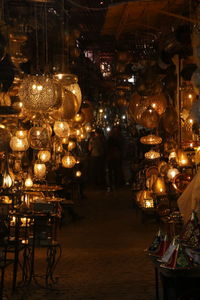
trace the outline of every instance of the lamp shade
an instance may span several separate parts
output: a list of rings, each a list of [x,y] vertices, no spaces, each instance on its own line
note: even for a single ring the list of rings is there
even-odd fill
[[[58,100],[59,94],[59,88],[55,81],[49,77],[45,76],[38,76],[30,75],[25,78],[24,79],[21,84],[19,90],[19,97],[22,102],[25,109],[32,111],[40,111],[45,112],[47,111],[55,105],[56,105]]]
[[[37,127],[32,127],[29,131],[28,135],[29,139],[30,147],[34,149],[39,150],[45,149],[50,147],[50,137],[49,132],[47,128],[43,127],[35,126]]]

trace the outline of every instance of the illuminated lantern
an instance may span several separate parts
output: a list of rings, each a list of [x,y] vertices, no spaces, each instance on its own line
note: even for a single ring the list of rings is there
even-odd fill
[[[143,190],[141,194],[140,193],[140,197],[139,202],[142,207],[147,208],[153,208],[154,206],[154,200],[152,196],[152,191],[147,190]]]
[[[73,150],[76,146],[76,143],[73,141],[69,141],[68,145],[68,149],[69,151]]]
[[[45,177],[46,173],[46,166],[45,164],[40,162],[36,162],[34,165],[34,173],[35,177],[39,179],[43,179]]]
[[[78,111],[81,105],[82,99],[82,95],[80,87],[78,83],[78,78],[76,75],[68,73],[59,73],[54,75],[54,78],[59,81],[66,90],[70,92],[74,95],[75,95],[78,101],[78,107],[77,111]]]
[[[15,132],[15,136],[19,138],[19,139],[23,139],[27,137],[28,131],[24,129],[20,129]]]
[[[150,159],[155,159],[160,158],[160,153],[156,151],[152,150],[149,151],[145,153],[145,158]]]
[[[158,176],[158,177],[153,186],[153,192],[157,195],[165,195],[167,190],[166,187],[166,185],[163,177]]]
[[[76,159],[70,154],[65,155],[62,159],[62,166],[66,168],[70,168],[74,167],[74,166],[76,163]]]
[[[167,107],[165,112],[162,116],[162,123],[165,131],[168,133],[172,134],[177,131],[178,127],[178,117],[175,108],[172,106],[168,106],[170,107]]]
[[[159,116],[157,112],[150,106],[141,114],[141,118],[143,126],[147,128],[152,129],[157,127],[159,122]]]
[[[183,166],[181,167],[188,166],[190,164],[187,154],[183,150],[179,149],[178,148],[177,155],[177,159],[179,166]]]
[[[63,139],[62,137],[62,144],[68,144],[69,142],[68,137],[64,137]]]
[[[140,141],[142,144],[155,145],[162,143],[162,138],[158,136],[151,134],[149,134],[149,135],[141,137],[140,140]]]
[[[182,106],[187,109],[190,109],[192,105],[196,100],[197,95],[194,90],[192,86],[190,86],[186,88],[187,89],[183,91],[183,95],[182,100],[183,101]]]
[[[44,127],[32,127],[29,131],[28,135],[29,137],[30,147],[34,149],[39,150],[45,149],[50,147],[50,138],[48,129]]]
[[[26,151],[29,147],[29,143],[27,138],[19,138],[16,136],[12,136],[14,137],[11,137],[10,143],[10,147],[12,150],[13,151]]]
[[[167,175],[168,179],[172,181],[174,177],[178,174],[179,174],[179,170],[176,168],[172,168],[172,167],[168,170]]]
[[[147,99],[150,106],[160,115],[161,115],[165,112],[167,104],[167,101],[165,95],[162,93],[158,94],[152,96],[148,96]]]
[[[81,171],[77,170],[79,171],[76,171],[75,176],[77,177],[81,177],[82,174]]]
[[[85,123],[85,128],[86,132],[91,132],[92,131],[92,127],[88,122],[86,125]]]
[[[51,112],[50,113],[51,116],[56,120],[68,120],[74,118],[75,115],[78,111],[80,107],[78,101],[77,97],[71,92],[64,88],[62,88],[62,92],[61,105],[58,109]]]
[[[61,138],[69,136],[70,132],[70,129],[68,123],[64,121],[63,122],[61,121],[56,121],[54,124],[54,131],[57,136]]]
[[[8,173],[6,173],[8,172],[4,173],[3,178],[3,182],[2,186],[4,189],[9,188],[12,186],[13,182],[12,176]]]
[[[26,188],[28,188],[33,186],[33,181],[30,175],[30,173],[27,178],[25,180],[24,184]]]
[[[38,153],[38,158],[41,162],[45,162],[44,163],[49,161],[51,157],[51,155],[50,151],[46,150],[40,150]]]
[[[45,76],[39,76],[29,75],[23,80],[19,89],[19,97],[22,102],[25,109],[32,111],[40,111],[45,112],[52,108],[53,106],[57,104],[58,99],[59,95],[59,89],[57,84],[54,80],[49,77]]]
[[[83,113],[81,112],[82,113],[77,113],[74,118],[74,120],[75,122],[80,124],[84,122],[85,118]]]

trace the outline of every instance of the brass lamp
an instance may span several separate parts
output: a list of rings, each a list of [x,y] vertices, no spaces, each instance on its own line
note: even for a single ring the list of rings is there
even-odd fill
[[[141,137],[140,140],[141,143],[143,144],[152,145],[156,145],[162,143],[162,138],[158,136],[151,134],[149,134],[149,135]]]

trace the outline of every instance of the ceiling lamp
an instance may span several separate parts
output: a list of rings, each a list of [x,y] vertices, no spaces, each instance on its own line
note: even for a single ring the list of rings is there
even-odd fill
[[[140,140],[141,143],[143,144],[152,145],[156,145],[162,143],[162,138],[158,136],[151,134],[149,134],[149,135],[141,137]]]
[[[160,158],[160,153],[153,150],[151,150],[145,153],[145,158],[153,160],[151,159],[154,159]]]
[[[30,75],[25,78],[24,79],[21,84],[19,90],[19,97],[22,102],[25,109],[32,111],[40,111],[45,112],[47,111],[57,104],[58,99],[59,95],[58,85],[57,84],[54,80],[49,77],[45,76],[38,76]]]
[[[148,106],[148,108],[141,114],[141,118],[143,126],[147,128],[152,129],[157,127],[159,122],[159,116],[157,112],[150,106]]]

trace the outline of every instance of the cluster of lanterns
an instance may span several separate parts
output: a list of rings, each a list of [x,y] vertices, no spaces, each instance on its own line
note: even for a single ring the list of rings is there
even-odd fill
[[[21,109],[20,113],[15,115],[13,120],[17,129],[12,127],[10,119],[5,118],[0,125],[1,134],[4,140],[0,144],[0,152],[4,153],[5,163],[3,175],[3,188],[10,188],[13,184],[15,180],[11,173],[17,173],[18,179],[22,179],[26,188],[33,186],[34,180],[44,180],[47,173],[50,168],[56,169],[61,165],[65,168],[73,168],[78,161],[72,151],[76,148],[76,144],[86,138],[89,131],[91,131],[91,127],[80,108],[82,100],[82,96],[77,77],[72,74],[57,74],[51,77],[44,75],[30,75],[24,78],[21,83],[18,90],[18,96]],[[33,152],[32,165],[28,170],[23,170],[22,163],[22,159],[28,152],[30,148]],[[81,177],[81,172],[77,171],[76,177]]]

